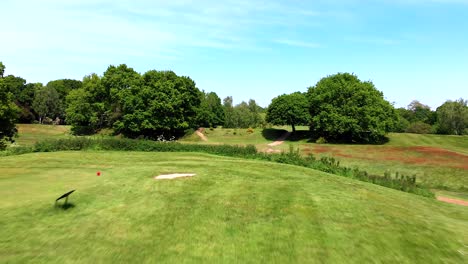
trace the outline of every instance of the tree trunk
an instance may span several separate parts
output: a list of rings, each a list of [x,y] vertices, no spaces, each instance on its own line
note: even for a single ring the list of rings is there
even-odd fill
[[[290,124],[292,125],[292,133],[295,133],[296,132],[295,125],[294,124]]]

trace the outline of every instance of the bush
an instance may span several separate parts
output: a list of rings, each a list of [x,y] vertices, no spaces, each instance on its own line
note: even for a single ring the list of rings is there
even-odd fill
[[[249,134],[253,133],[254,131],[254,129],[250,127],[249,127],[246,132]]]
[[[317,144],[323,144],[327,143],[327,140],[323,137],[319,137],[316,141]]]
[[[426,123],[419,121],[409,125],[409,126],[406,130],[407,133],[426,134],[427,134],[431,133],[432,129],[432,126]]]

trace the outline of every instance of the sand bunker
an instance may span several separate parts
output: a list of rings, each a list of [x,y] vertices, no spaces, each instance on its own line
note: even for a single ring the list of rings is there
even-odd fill
[[[156,180],[169,179],[173,179],[183,177],[192,177],[196,175],[197,174],[185,173],[173,173],[175,174],[170,174],[160,175],[155,177]]]

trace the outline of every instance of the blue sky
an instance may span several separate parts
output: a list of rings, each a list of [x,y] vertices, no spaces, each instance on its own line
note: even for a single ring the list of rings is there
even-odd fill
[[[232,95],[235,103],[253,98],[262,106],[267,106],[272,98],[281,94],[307,90],[323,77],[339,72],[353,72],[362,80],[371,80],[396,107],[406,106],[415,98],[435,109],[447,99],[468,98],[468,0],[366,0],[291,1],[235,0],[224,1],[206,0],[198,1],[176,0],[167,1],[109,0],[90,0],[74,1],[52,0],[33,1],[19,0],[2,0],[0,7],[0,60],[7,66],[6,73],[23,77],[29,82],[43,82],[63,78],[81,79],[85,75],[95,72],[101,75],[110,64],[126,64],[141,73],[151,69],[171,70],[194,79],[200,89],[216,92],[221,98]]]

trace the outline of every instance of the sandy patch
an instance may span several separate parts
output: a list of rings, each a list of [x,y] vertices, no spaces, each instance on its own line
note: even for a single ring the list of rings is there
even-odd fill
[[[287,132],[284,134],[274,142],[273,142],[267,145],[271,147],[276,146],[283,144],[285,139],[286,139],[290,136],[291,132]]]
[[[207,137],[203,134],[204,129],[202,128],[200,128],[196,131],[194,132],[204,141],[208,141]]]
[[[172,179],[184,177],[192,177],[196,175],[197,174],[185,173],[173,173],[175,174],[170,174],[160,175],[153,178],[157,180],[168,179]]]
[[[444,197],[439,196],[438,198],[437,196],[437,200],[448,203],[460,205],[464,206],[468,206],[468,201],[461,200],[455,199]]]

